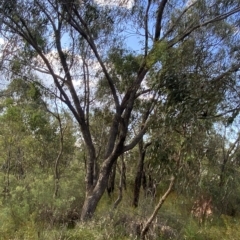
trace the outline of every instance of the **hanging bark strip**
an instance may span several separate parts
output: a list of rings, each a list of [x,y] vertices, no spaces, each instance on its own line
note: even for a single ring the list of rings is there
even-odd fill
[[[140,238],[143,240],[144,240],[147,233],[154,219],[155,219],[158,212],[162,206],[164,202],[167,198],[171,191],[173,187],[175,178],[176,177],[172,176],[171,181],[167,190],[163,196],[159,199],[159,201],[152,214],[149,218],[144,225],[142,230],[141,233]]]

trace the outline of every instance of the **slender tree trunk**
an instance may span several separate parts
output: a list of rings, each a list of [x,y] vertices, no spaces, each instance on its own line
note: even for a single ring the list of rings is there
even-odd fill
[[[143,190],[146,196],[147,183],[146,174],[145,170],[144,169],[143,171],[142,180],[142,184]]]
[[[138,145],[139,149],[139,159],[138,163],[136,176],[135,179],[134,192],[133,201],[132,205],[135,207],[138,207],[139,198],[141,185],[142,180],[143,176],[144,162],[145,154],[145,150],[143,148],[143,140],[141,140]]]
[[[54,194],[54,198],[58,197],[59,187],[60,175],[59,168],[60,160],[62,156],[63,152],[63,136],[65,129],[66,131],[67,125],[63,130],[61,119],[59,115],[58,113],[57,118],[58,122],[59,120],[60,132],[60,139],[59,146],[60,144],[59,149],[60,147],[58,155],[55,161],[54,171],[55,179],[55,185]]]
[[[152,176],[152,168],[150,164],[150,162],[147,167],[147,172],[143,173],[146,175],[144,177],[143,175],[143,180],[145,187],[145,197],[154,197],[156,193],[156,186],[155,181]]]
[[[122,185],[125,191],[126,190],[127,190],[126,173],[126,167],[124,159],[123,158],[122,165],[123,163],[122,168]]]
[[[8,151],[8,154],[6,163],[5,167],[6,165],[6,173],[4,177],[4,180],[5,184],[3,192],[4,194],[4,200],[8,195],[9,197],[10,188],[9,190],[10,184],[10,168],[11,152],[11,144]]]
[[[227,163],[227,160],[229,160],[225,157],[221,166],[220,178],[219,183],[219,187],[223,187],[225,182],[225,178],[224,180],[225,176],[225,167]]]
[[[109,196],[109,198],[114,191],[115,185],[115,183],[116,170],[117,164],[117,160],[113,165],[108,181],[107,191]]]
[[[59,169],[60,160],[62,156],[63,150],[63,136],[62,129],[59,131],[61,131],[60,142],[60,147],[58,155],[55,161],[54,172],[55,181],[54,194],[54,198],[58,197],[59,187],[60,174]]]
[[[23,166],[22,162],[23,164],[23,158],[24,160],[23,154],[20,147],[18,147],[17,154],[18,152],[16,160],[17,165],[16,163],[17,168],[16,171],[16,176],[18,180],[19,180],[24,177],[24,170]]]
[[[125,171],[124,156],[124,154],[122,154],[121,159],[121,170],[120,174],[119,189],[119,194],[117,200],[114,202],[113,209],[116,209],[119,204],[120,203],[122,199],[122,195],[123,183]]]

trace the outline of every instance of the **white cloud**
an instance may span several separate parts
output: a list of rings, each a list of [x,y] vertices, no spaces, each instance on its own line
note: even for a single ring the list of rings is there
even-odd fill
[[[100,5],[104,5],[115,6],[123,7],[128,9],[132,8],[134,4],[134,0],[95,0],[96,3]]]
[[[5,41],[4,40],[3,38],[0,38],[0,45],[3,45]]]
[[[37,56],[32,62],[32,66],[35,71],[35,72],[40,79],[41,79],[44,86],[48,87],[53,84],[53,80],[49,71],[40,56]],[[73,85],[78,89],[84,89],[84,81],[82,66],[82,60],[81,56],[75,54],[74,59],[74,63],[71,68],[70,71],[72,78]],[[48,60],[55,74],[60,78],[65,79],[65,74],[62,68],[59,57],[58,53],[55,50],[44,55]],[[90,76],[89,75],[90,80],[89,85],[92,91],[96,88],[98,79],[95,76],[96,74],[101,68],[98,62],[94,61],[90,62],[91,61],[88,62],[89,66]],[[82,93],[82,91],[79,92]]]
[[[198,0],[188,0],[186,4],[187,7],[194,5],[197,1]]]

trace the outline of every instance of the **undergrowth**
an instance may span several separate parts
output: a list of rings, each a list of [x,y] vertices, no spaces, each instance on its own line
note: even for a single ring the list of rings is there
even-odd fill
[[[138,208],[134,208],[131,203],[132,197],[130,190],[125,191],[122,200],[117,209],[113,209],[114,202],[117,198],[117,192],[110,198],[105,194],[99,204],[93,220],[83,223],[79,222],[80,214],[79,208],[83,202],[83,196],[79,198],[79,194],[70,190],[74,181],[65,181],[62,185],[60,198],[53,198],[51,188],[52,178],[45,178],[45,181],[33,181],[27,188],[19,185],[11,191],[11,196],[2,199],[0,207],[0,240],[73,240],[77,239],[98,240],[131,240],[138,239],[140,234],[141,229],[144,223],[152,213],[156,204],[157,200],[150,197],[141,196]],[[237,216],[233,217],[216,212],[211,218],[201,223],[196,219],[191,216],[191,211],[192,201],[183,195],[172,192],[169,197],[160,210],[149,231],[146,236],[146,240],[175,239],[185,239],[200,240],[213,239],[234,240],[240,239],[240,231],[238,227],[240,222],[240,218]]]

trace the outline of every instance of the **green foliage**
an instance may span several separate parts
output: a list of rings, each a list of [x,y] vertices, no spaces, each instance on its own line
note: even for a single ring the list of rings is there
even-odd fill
[[[17,59],[14,61],[12,61],[11,66],[11,71],[14,73],[19,73],[21,69],[22,65],[21,67],[21,62]]]
[[[60,186],[57,192],[61,198],[54,199],[55,179],[55,162],[57,158],[60,147],[59,142],[60,137],[59,126],[59,122],[42,106],[45,106],[42,99],[42,95],[36,85],[32,83],[27,84],[23,82],[14,81],[5,92],[13,96],[10,98],[6,98],[3,104],[3,110],[1,116],[1,123],[0,146],[1,151],[0,158],[1,171],[0,172],[0,186],[2,193],[0,197],[1,205],[1,216],[0,233],[1,239],[36,239],[44,228],[45,225],[70,225],[74,222],[77,216],[79,219],[79,213],[75,213],[76,206],[83,201],[83,197],[70,187],[79,188],[83,191],[84,187],[80,184],[83,172],[79,173],[74,176],[65,170],[67,165],[69,171],[78,168],[73,162],[75,155],[75,137],[73,133],[74,126],[67,114],[60,115],[66,130],[63,137],[65,142],[66,136],[66,143],[62,149],[62,158],[59,163],[58,169],[60,178],[58,179]]]
[[[110,65],[112,78],[119,92],[123,93],[127,88],[131,86],[140,67],[143,59],[141,55],[136,55],[134,52],[126,50],[122,48],[114,48],[112,49],[111,49],[108,55],[108,61]],[[103,98],[104,95],[109,94],[107,91],[109,91],[107,81],[105,77],[104,77],[99,81],[98,88],[98,92],[99,98]]]
[[[161,63],[165,63],[167,55],[168,55],[168,43],[165,41],[160,41],[155,43],[151,52],[148,56],[147,63],[147,65],[150,69],[155,64],[159,62]]]
[[[64,173],[65,175],[60,181],[61,188],[60,191],[60,198],[53,199],[54,182],[53,180],[54,176],[49,174],[47,175],[42,171],[35,172],[36,176],[28,174],[22,181],[11,181],[11,191],[9,197],[1,198],[1,214],[0,231],[1,239],[17,238],[22,239],[32,239],[44,230],[44,229],[54,225],[61,226],[71,226],[72,222],[74,222],[79,213],[77,212],[73,214],[76,210],[83,200],[83,194],[81,197],[74,189],[78,188],[80,192],[84,192],[84,185],[80,187],[79,183],[83,173],[75,175]],[[72,165],[69,169],[69,171],[76,171],[76,166]]]

